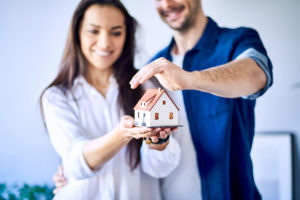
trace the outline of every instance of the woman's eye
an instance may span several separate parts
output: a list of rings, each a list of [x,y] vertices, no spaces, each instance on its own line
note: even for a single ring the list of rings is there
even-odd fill
[[[112,32],[112,35],[115,36],[119,36],[123,33],[121,32]]]
[[[93,34],[97,34],[98,32],[98,30],[88,30],[89,33]]]

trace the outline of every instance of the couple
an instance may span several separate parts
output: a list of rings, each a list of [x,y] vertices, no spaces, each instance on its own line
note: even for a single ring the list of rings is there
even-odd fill
[[[156,5],[159,15],[174,31],[174,36],[169,46],[158,53],[150,63],[137,72],[133,66],[135,21],[118,0],[83,0],[79,4],[73,16],[69,34],[60,71],[55,80],[46,88],[41,97],[43,115],[52,144],[63,160],[64,172],[68,182],[54,197],[60,199],[201,199],[201,193],[203,199],[261,199],[254,183],[250,155],[251,146],[254,133],[254,113],[255,99],[264,93],[272,83],[272,65],[256,31],[248,28],[228,29],[218,27],[214,21],[203,14],[200,0],[156,0]],[[159,84],[167,89],[176,91],[170,93],[181,109],[181,118],[184,128],[175,133],[169,129],[133,128],[133,108],[146,88],[155,86]],[[150,137],[153,142],[149,146],[142,142],[142,137]],[[160,145],[154,143],[165,138],[169,135],[169,139]],[[154,75],[159,83],[151,79]]]

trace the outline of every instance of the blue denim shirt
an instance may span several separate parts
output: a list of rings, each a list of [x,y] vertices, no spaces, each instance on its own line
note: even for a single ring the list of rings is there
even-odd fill
[[[205,92],[190,90],[184,90],[183,94],[189,125],[197,155],[198,166],[201,177],[203,199],[262,199],[257,189],[254,181],[252,164],[250,154],[254,133],[255,121],[254,116],[255,98],[223,98]],[[203,70],[212,67],[224,64],[233,60],[249,48],[253,48],[267,58],[267,69],[263,69],[268,75],[268,84],[254,96],[257,97],[263,94],[272,83],[272,64],[260,39],[258,34],[255,30],[243,27],[234,29],[224,28],[219,27],[211,18],[208,18],[208,22],[202,36],[194,47],[185,54],[183,64],[183,68],[188,71]],[[172,61],[170,52],[174,44],[174,38],[171,43],[156,55],[152,60],[160,57],[164,57]]]

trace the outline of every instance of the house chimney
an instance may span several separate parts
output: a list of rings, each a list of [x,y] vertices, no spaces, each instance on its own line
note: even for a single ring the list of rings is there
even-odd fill
[[[158,94],[161,92],[161,88],[159,87],[157,91],[157,95]]]

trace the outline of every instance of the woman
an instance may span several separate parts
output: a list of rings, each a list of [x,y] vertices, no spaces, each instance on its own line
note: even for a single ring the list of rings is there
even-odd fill
[[[159,135],[165,137],[170,134],[170,130],[143,128],[133,127],[133,118],[129,116],[133,114],[132,108],[141,96],[143,89],[131,90],[128,83],[131,78],[136,72],[133,66],[134,56],[134,35],[136,23],[119,1],[115,0],[83,0],[79,4],[73,16],[70,30],[60,71],[55,79],[45,90],[41,96],[42,109],[45,122],[53,146],[62,159],[64,167],[64,173],[69,183],[54,197],[58,199],[160,199],[160,191],[158,178],[165,177],[173,171],[178,164],[180,156],[180,148],[178,144],[172,137],[165,143],[161,145],[151,144],[149,147],[166,150],[160,151],[149,149],[147,145],[142,145],[141,137],[155,137]]]

